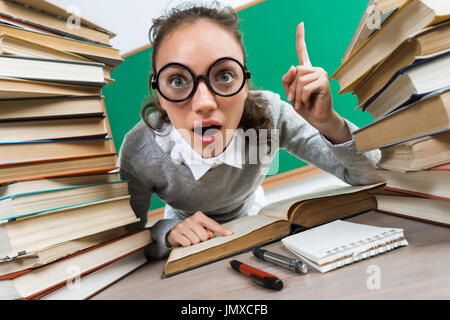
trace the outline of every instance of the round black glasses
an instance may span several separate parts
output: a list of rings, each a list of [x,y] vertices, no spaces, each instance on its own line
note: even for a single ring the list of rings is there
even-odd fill
[[[235,95],[241,91],[245,84],[246,80],[251,78],[250,72],[240,62],[233,58],[229,57],[225,57],[217,60],[209,67],[207,75],[197,75],[188,67],[179,63],[170,63],[161,68],[157,75],[153,74],[150,79],[152,88],[156,90],[167,100],[173,102],[182,102],[187,100],[194,95],[200,79],[204,80],[211,91],[220,96],[225,97],[229,97]]]

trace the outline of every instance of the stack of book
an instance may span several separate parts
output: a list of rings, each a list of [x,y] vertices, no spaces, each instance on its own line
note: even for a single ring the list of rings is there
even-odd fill
[[[117,157],[108,122],[102,94],[102,87],[113,81],[109,75],[122,61],[119,51],[111,46],[109,41],[113,33],[83,18],[71,16],[62,8],[44,0],[0,0],[0,299],[32,299],[52,295],[56,298],[65,298],[69,292],[71,298],[86,298],[145,262],[144,248],[152,242],[148,228],[129,233],[127,227],[138,221],[130,205],[127,181],[119,180]]]
[[[377,29],[377,27],[384,23],[406,0],[370,0],[360,21],[358,26],[344,55],[342,59],[343,64],[353,52],[362,45],[362,43],[374,33]]]
[[[398,7],[380,27],[367,38],[355,40],[361,32],[355,35],[351,43],[360,42],[360,47],[346,49],[349,53],[333,76],[341,86],[341,93],[353,92],[358,98],[358,108],[369,113],[374,121],[354,133],[355,142],[359,153],[379,148],[382,156],[378,164],[379,172],[386,178],[386,187],[383,193],[376,196],[379,211],[441,225],[450,226],[450,19],[450,0],[409,0],[397,2]]]

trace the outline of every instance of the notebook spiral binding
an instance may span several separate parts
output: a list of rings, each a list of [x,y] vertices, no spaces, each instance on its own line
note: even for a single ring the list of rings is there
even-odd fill
[[[384,232],[379,235],[356,242],[353,242],[347,245],[343,245],[327,251],[325,252],[334,258],[331,261],[333,270],[348,264],[351,264],[357,261],[365,259],[397,248],[400,244],[400,238],[397,237],[398,232],[393,229],[388,232]]]

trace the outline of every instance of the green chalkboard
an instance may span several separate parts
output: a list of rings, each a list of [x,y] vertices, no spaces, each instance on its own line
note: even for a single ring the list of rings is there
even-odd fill
[[[248,58],[248,67],[252,74],[252,80],[255,88],[270,90],[280,94],[282,98],[286,99],[281,80],[291,65],[298,65],[295,43],[296,27],[302,20],[305,24],[307,48],[313,65],[323,67],[330,75],[341,65],[341,59],[367,5],[366,1],[356,0],[337,1],[333,0],[267,0],[237,13],[241,20],[241,28],[244,35],[244,43]],[[140,119],[140,112],[144,99],[148,97],[148,79],[151,68],[151,48],[128,57],[111,75],[116,81],[103,90],[108,115],[116,147],[118,151],[125,135]],[[365,113],[354,111],[357,101],[356,97],[350,94],[338,95],[339,87],[336,81],[332,79],[331,86],[335,111],[360,127],[369,123],[373,120]],[[282,149],[278,155],[278,173],[298,168],[307,164],[286,152]],[[151,209],[163,206],[163,202],[154,197]]]

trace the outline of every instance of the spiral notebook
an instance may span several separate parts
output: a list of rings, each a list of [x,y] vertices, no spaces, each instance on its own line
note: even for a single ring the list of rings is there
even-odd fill
[[[392,250],[398,247],[408,245],[402,229],[379,227],[337,220],[332,222],[282,239],[283,245],[308,263],[314,268],[323,273],[352,263],[367,258]]]

